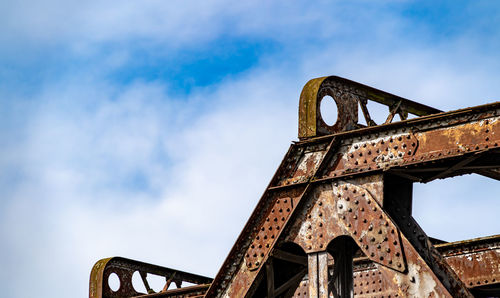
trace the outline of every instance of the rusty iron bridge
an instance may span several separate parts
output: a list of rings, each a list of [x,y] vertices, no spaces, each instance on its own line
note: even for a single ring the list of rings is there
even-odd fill
[[[414,183],[474,173],[500,181],[500,102],[446,112],[336,76],[311,79],[301,91],[299,109],[299,141],[293,142],[276,172],[215,278],[207,277],[118,257],[103,259],[96,263],[91,272],[89,293],[91,298],[110,297],[371,297],[500,297],[500,235],[448,243],[429,237],[412,216],[412,187]],[[327,125],[320,112],[321,100],[332,96],[337,106],[338,118],[335,124]],[[374,123],[367,105],[371,100],[388,107],[387,120],[381,124]],[[163,291],[154,292],[148,284],[147,275],[156,275],[166,278]],[[132,286],[132,274],[139,272],[147,293],[140,293]],[[114,291],[107,280],[113,273],[118,276],[120,284]],[[398,114],[401,121],[393,121]],[[359,123],[362,116],[366,125]]]

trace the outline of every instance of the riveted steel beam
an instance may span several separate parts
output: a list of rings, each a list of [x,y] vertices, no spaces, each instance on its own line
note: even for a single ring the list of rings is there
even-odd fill
[[[307,82],[302,91],[300,96],[299,109],[299,139],[305,139],[355,129],[361,126],[358,122],[358,105],[360,107],[368,125],[372,126],[377,124],[371,119],[367,106],[367,101],[371,100],[387,106],[389,114],[385,123],[391,123],[396,113],[400,115],[402,120],[406,119],[409,113],[419,116],[429,115],[441,112],[440,110],[370,87],[365,85],[342,78],[334,76],[313,79]],[[325,96],[331,96],[337,105],[338,117],[336,123],[329,125],[324,121],[320,111],[321,102]]]
[[[180,288],[182,282],[186,282],[200,285],[200,287],[180,290],[177,297],[182,293],[192,294],[194,292],[206,291],[208,285],[212,282],[211,278],[182,271],[141,262],[119,257],[113,257],[99,260],[92,269],[90,278],[89,295],[90,298],[127,297],[137,296],[146,294],[138,292],[133,286],[132,279],[134,272],[139,272],[140,275],[145,277],[147,274],[151,274],[164,277],[167,282],[174,282]],[[112,290],[108,281],[111,274],[116,274],[119,280],[119,286],[116,291]],[[149,294],[156,294],[151,289],[145,280],[144,285]],[[167,289],[164,290],[161,297],[168,297],[169,293],[165,293]]]
[[[500,295],[500,247],[500,235],[473,239],[469,240],[438,244],[434,245],[437,250],[475,296],[482,297],[494,297]],[[371,261],[365,257],[354,258],[353,272],[354,292],[355,297],[394,297],[397,293],[400,297],[396,284],[391,281],[397,276],[390,276],[386,279],[383,275],[379,265]],[[309,281],[306,277],[297,288],[293,296],[294,298],[303,297],[308,297],[307,288],[308,290]],[[333,270],[333,260],[329,259],[329,271]]]

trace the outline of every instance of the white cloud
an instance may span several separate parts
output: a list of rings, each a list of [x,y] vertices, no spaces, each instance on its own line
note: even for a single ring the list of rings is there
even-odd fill
[[[62,88],[52,88],[42,95],[44,104],[33,117],[26,146],[22,155],[11,161],[22,168],[26,177],[4,204],[2,222],[2,235],[9,240],[5,248],[8,253],[26,260],[20,265],[15,258],[5,261],[2,267],[15,274],[4,277],[6,292],[14,296],[15,290],[22,287],[26,280],[15,278],[21,274],[28,280],[38,279],[43,286],[23,290],[23,295],[49,295],[62,272],[74,276],[57,287],[61,297],[85,293],[92,263],[102,257],[120,255],[212,275],[217,269],[273,173],[295,132],[295,97],[282,88],[286,81],[264,75],[237,82],[229,82],[211,94],[196,94],[182,102],[165,98],[164,90],[156,84],[139,84],[114,93],[114,89],[98,84],[83,89],[78,84]],[[193,119],[187,116],[200,100],[210,102],[210,108]],[[136,189],[126,183],[135,183],[127,178],[137,172],[142,173],[148,187]],[[271,78],[275,83],[268,88],[256,88],[269,83]],[[52,274],[40,278],[47,269]]]

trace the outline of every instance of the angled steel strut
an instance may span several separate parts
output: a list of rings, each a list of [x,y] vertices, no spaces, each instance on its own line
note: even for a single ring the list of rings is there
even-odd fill
[[[300,96],[299,113],[299,141],[293,143],[214,280],[204,277],[161,267],[124,259],[104,259],[94,265],[90,285],[90,297],[131,297],[140,295],[131,285],[131,275],[138,270],[147,290],[145,297],[432,297],[488,297],[500,295],[500,235],[458,242],[448,243],[429,237],[411,215],[413,182],[421,182],[474,173],[500,181],[500,102],[449,112],[445,112],[342,78],[333,76],[314,79],[306,84]],[[337,105],[338,115],[336,123],[327,126],[320,112],[321,101],[331,95]],[[385,123],[377,125],[370,114],[368,104],[371,100],[388,107]],[[154,294],[147,282],[147,273],[165,276],[166,284],[163,291]],[[115,272],[122,283],[117,292],[110,289],[107,277]],[[196,284],[183,288],[182,281]],[[179,289],[168,289],[173,281]],[[359,124],[361,114],[367,125]],[[402,121],[394,121],[396,114]]]

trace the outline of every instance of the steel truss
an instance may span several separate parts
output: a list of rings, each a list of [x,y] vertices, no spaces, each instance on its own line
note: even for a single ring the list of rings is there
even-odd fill
[[[148,292],[145,297],[422,297],[483,297],[500,296],[500,235],[458,242],[447,243],[428,237],[412,216],[412,187],[414,182],[422,182],[473,173],[500,180],[500,102],[449,112],[445,112],[345,79],[333,76],[314,79],[306,84],[300,96],[299,113],[299,141],[293,143],[214,280],[197,275],[120,258],[104,259],[95,264],[91,274],[90,297],[129,297],[141,295],[131,285],[132,272],[139,271]],[[337,122],[329,127],[320,114],[321,101],[328,95],[335,100],[339,112]],[[371,100],[389,107],[385,123],[377,125],[371,117],[368,104]],[[166,285],[163,291],[154,294],[147,282],[146,273],[166,276]],[[107,279],[112,272],[120,277],[121,287],[115,292],[110,289]],[[181,288],[183,280],[195,285]],[[178,289],[168,289],[172,282],[177,284]],[[368,125],[359,124],[360,115]],[[402,121],[393,122],[397,114]]]

